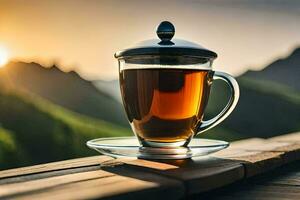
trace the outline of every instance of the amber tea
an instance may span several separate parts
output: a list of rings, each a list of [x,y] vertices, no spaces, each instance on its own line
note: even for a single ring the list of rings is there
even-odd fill
[[[196,132],[197,126],[201,125],[204,109],[207,103],[210,90],[210,86],[212,78],[212,73],[208,71],[188,69],[129,69],[120,71],[120,84],[123,102],[128,118],[135,133],[141,141],[160,143],[177,143],[183,141],[183,144],[190,139]]]

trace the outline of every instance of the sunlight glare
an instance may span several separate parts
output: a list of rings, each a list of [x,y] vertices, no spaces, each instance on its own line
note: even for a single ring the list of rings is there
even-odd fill
[[[0,47],[0,67],[3,67],[7,64],[8,60],[8,54],[7,49],[1,46]]]

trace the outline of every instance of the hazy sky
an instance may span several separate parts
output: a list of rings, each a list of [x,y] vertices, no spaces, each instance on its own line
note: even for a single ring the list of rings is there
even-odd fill
[[[286,56],[296,47],[300,44],[300,1],[252,0],[247,1],[211,0],[204,1],[196,0],[143,1],[89,0],[25,0],[21,1],[11,0],[0,0],[0,47],[8,49],[10,57],[28,61],[37,61],[49,65],[55,61],[65,70],[76,70],[84,77],[90,79],[109,79],[118,78],[117,63],[113,56],[114,52],[139,41],[156,37],[155,30],[160,21],[169,20],[176,26],[176,37],[193,41],[217,52],[219,56],[214,65],[215,69],[225,71],[237,75],[248,69],[260,69],[279,56]]]

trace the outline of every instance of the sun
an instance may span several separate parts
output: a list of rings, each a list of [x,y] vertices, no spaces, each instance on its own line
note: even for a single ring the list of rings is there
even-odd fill
[[[8,61],[8,53],[7,49],[2,46],[0,46],[0,67],[4,67],[7,63]]]

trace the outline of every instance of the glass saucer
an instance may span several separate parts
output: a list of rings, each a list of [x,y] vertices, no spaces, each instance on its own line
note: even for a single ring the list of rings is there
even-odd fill
[[[86,143],[88,147],[97,151],[104,155],[108,155],[114,157],[134,157],[146,159],[182,159],[201,156],[207,155],[218,151],[228,147],[229,143],[224,141],[208,139],[197,138],[193,138],[187,147],[166,148],[150,147],[141,147],[136,137],[113,137],[109,138],[102,138],[91,140]]]

